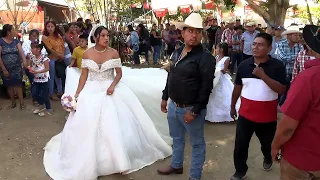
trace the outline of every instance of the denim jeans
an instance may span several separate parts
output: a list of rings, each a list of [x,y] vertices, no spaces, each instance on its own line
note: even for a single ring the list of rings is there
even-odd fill
[[[51,110],[51,106],[49,98],[49,83],[47,82],[42,83],[36,82],[34,82],[33,89],[33,91],[39,105],[45,105],[47,110]]]
[[[240,66],[238,65],[242,62],[243,58],[242,52],[232,52],[231,55],[231,62],[229,66],[230,72],[233,74],[235,67],[235,65],[236,63],[238,68]]]
[[[62,93],[64,92],[66,77],[66,67],[68,66],[66,66],[64,61],[56,61],[55,63],[56,77],[60,79],[62,87]]]
[[[197,180],[200,180],[206,155],[206,146],[204,136],[205,110],[202,110],[196,118],[189,124],[185,122],[183,118],[187,110],[191,110],[192,107],[181,108],[177,107],[171,100],[168,109],[168,120],[170,136],[173,138],[173,150],[171,164],[172,167],[177,169],[183,167],[184,156],[185,142],[185,133],[187,133],[190,139],[191,144],[192,148],[192,153],[190,173],[190,177]]]
[[[166,55],[165,52],[165,50],[166,44],[163,40],[162,43],[160,51],[160,59],[164,59]]]
[[[55,61],[54,59],[50,59],[49,68],[50,66],[49,72],[50,76],[49,83],[49,95],[53,95],[54,93],[54,84],[56,81],[57,88],[59,93],[62,93],[62,83],[60,78],[56,78],[56,72]]]
[[[140,64],[140,61],[139,52],[134,52],[133,55],[134,64]]]
[[[155,45],[157,46],[153,46],[153,60],[154,64],[158,63],[160,58],[160,45]]]
[[[282,106],[284,103],[287,97],[287,94],[289,90],[291,85],[292,75],[293,74],[288,74],[286,78],[287,82],[286,89],[285,93],[280,96],[279,101],[279,106]]]

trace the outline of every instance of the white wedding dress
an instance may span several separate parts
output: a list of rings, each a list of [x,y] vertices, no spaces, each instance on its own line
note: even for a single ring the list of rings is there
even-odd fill
[[[227,73],[223,74],[221,71],[224,67],[224,63],[229,57],[226,56],[216,63],[215,77],[213,82],[213,86],[214,86],[210,95],[208,104],[207,105],[207,113],[205,118],[207,121],[214,122],[228,122],[235,121],[231,118],[230,114],[230,111],[231,99],[234,86],[232,81],[231,80],[231,76]],[[236,108],[238,110],[240,106],[239,101],[238,102]]]
[[[171,140],[169,136],[167,122],[165,115],[160,114],[160,110],[152,109],[157,105],[157,109],[159,109],[160,97],[149,108],[149,114],[142,104],[153,100],[162,93],[160,87],[155,86],[149,87],[152,82],[144,84],[132,84],[144,80],[144,75],[138,74],[124,81],[132,81],[127,85],[120,81],[116,87],[113,95],[106,95],[106,91],[114,79],[114,68],[121,67],[121,63],[120,59],[112,59],[100,65],[89,59],[83,59],[82,66],[89,69],[88,79],[83,89],[79,95],[76,110],[77,111],[70,114],[62,132],[54,137],[49,141],[44,149],[44,164],[46,172],[55,180],[96,180],[98,176],[108,175],[116,173],[130,173],[153,163],[158,160],[163,159],[171,155],[172,150],[170,146]],[[67,72],[66,93],[74,94],[76,88],[78,83],[80,72],[77,68],[68,68]],[[165,84],[166,74],[163,72],[160,73],[153,69],[154,75],[148,77],[146,72],[145,80],[164,81]],[[123,77],[131,73],[134,75],[134,69],[130,72],[128,69],[123,72]],[[138,99],[135,92],[141,96],[145,96],[142,101]],[[143,94],[150,90],[157,90],[161,92],[147,92],[152,95]],[[150,119],[155,116],[156,124]],[[135,87],[135,91],[131,90],[130,86]]]

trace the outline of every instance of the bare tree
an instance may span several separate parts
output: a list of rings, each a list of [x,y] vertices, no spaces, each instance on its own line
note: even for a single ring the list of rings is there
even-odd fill
[[[37,13],[38,11],[36,7],[36,1],[32,0],[30,4],[29,5],[29,1],[19,0],[5,0],[5,5],[6,5],[8,10],[6,13],[7,16],[11,24],[14,25],[15,28],[19,28],[20,25],[24,22],[25,22],[27,26],[32,20]],[[24,11],[24,8],[26,8],[26,11]]]
[[[308,16],[308,20],[311,25],[313,25],[312,15],[310,9],[309,5],[308,0],[305,0],[306,4],[306,7]]]
[[[284,23],[286,15],[288,8],[290,8],[289,0],[268,0],[264,1],[260,0],[246,0],[246,1],[252,10],[262,17],[268,24],[280,26],[278,25],[284,25]]]

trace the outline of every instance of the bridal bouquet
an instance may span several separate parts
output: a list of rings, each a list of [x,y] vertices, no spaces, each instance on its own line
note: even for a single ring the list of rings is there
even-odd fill
[[[68,94],[63,94],[63,96],[61,98],[61,103],[64,109],[69,112],[73,112],[76,111],[76,103],[77,105],[76,99],[75,97]]]

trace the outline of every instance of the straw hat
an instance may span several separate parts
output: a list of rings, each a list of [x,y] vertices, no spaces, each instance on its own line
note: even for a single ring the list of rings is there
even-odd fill
[[[226,22],[226,24],[231,24],[235,23],[234,19],[232,18],[228,18],[223,21]]]
[[[184,22],[180,22],[176,23],[176,27],[181,30],[183,30],[183,28],[188,27],[199,29],[203,29],[203,21],[201,15],[198,13],[191,13],[185,20]]]
[[[288,27],[287,30],[282,33],[282,36],[285,36],[289,34],[300,33],[301,33],[301,32],[298,25],[292,25]]]

